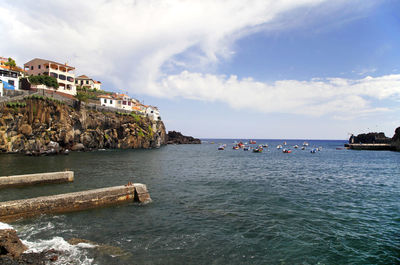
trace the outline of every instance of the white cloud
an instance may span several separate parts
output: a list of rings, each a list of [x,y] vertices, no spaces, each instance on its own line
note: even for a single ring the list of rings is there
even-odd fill
[[[167,1],[159,0],[103,0],[91,1],[69,0],[49,1],[43,0],[17,0],[0,5],[0,29],[3,39],[0,43],[1,56],[15,57],[20,65],[35,57],[46,58],[62,62],[66,61],[77,68],[77,74],[87,74],[111,83],[117,88],[128,90],[136,94],[141,93],[164,97],[180,97],[201,100],[222,101],[237,109],[249,108],[264,112],[280,112],[316,115],[333,114],[339,118],[368,113],[387,109],[372,107],[370,98],[383,99],[399,95],[399,76],[395,75],[355,80],[336,78],[305,81],[287,80],[277,81],[272,84],[258,82],[250,78],[239,79],[235,76],[223,76],[201,73],[213,68],[222,59],[226,59],[234,54],[233,45],[235,41],[249,34],[268,29],[277,30],[294,25],[299,22],[309,21],[308,13],[318,13],[318,8],[326,3],[322,13],[326,14],[330,8],[347,5],[348,1],[339,1],[334,4],[325,0],[253,0],[249,1],[237,0],[216,1],[212,0],[171,0]],[[300,19],[299,12],[290,13],[301,8],[309,9]],[[179,74],[171,75],[174,69],[188,69]],[[177,58],[183,54],[185,59]],[[162,71],[168,67],[168,73]]]
[[[250,78],[239,79],[235,76],[229,76],[184,72],[177,75],[171,75],[154,85],[154,89],[168,97],[180,97],[198,100],[224,102],[237,109],[250,109],[268,113],[275,112],[319,116],[330,114],[338,119],[348,119],[363,116],[375,112],[389,111],[384,107],[374,107],[372,103],[376,100],[395,99],[400,99],[400,75],[388,75],[374,78],[369,76],[365,78],[356,80],[340,78],[314,79],[308,81],[286,80],[277,81],[271,84],[256,81]]]

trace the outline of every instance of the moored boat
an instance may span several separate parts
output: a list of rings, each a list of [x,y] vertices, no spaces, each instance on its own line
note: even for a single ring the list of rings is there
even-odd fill
[[[221,144],[218,148],[218,150],[224,150],[226,148],[222,145]]]
[[[282,152],[285,153],[290,153],[293,152],[289,149],[283,149]]]

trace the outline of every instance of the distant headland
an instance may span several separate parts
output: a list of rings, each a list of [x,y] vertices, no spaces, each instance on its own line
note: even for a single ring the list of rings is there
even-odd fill
[[[381,150],[396,151],[400,151],[400,126],[395,131],[395,135],[391,138],[387,137],[383,132],[374,132],[359,134],[357,136],[353,135],[349,138],[349,143],[344,145],[350,149],[359,150]]]

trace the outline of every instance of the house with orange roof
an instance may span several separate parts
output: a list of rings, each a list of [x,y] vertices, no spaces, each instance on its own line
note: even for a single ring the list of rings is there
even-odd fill
[[[75,67],[70,66],[65,63],[64,64],[53,61],[37,58],[36,58],[24,64],[24,69],[28,75],[46,75],[50,76],[55,77],[59,85],[58,92],[60,92],[72,95],[76,95],[75,75],[74,73]],[[45,86],[42,88],[51,90],[54,88],[50,88]]]
[[[116,101],[112,96],[108,95],[101,95],[97,97],[100,99],[100,105],[103,106],[116,108]]]
[[[76,76],[75,83],[76,85],[82,87],[82,88],[100,90],[101,88],[101,82],[99,81],[97,81],[85,75],[81,75],[77,77]]]

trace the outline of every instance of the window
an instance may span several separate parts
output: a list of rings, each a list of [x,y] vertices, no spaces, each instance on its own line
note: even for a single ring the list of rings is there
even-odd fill
[[[51,71],[50,76],[57,78],[58,78],[58,74],[52,72]]]
[[[38,69],[41,69],[41,65],[38,65]]]
[[[59,75],[59,79],[64,80],[66,80],[66,76],[61,74]]]
[[[126,105],[126,101],[122,101],[124,102],[121,104]]]
[[[67,81],[72,82],[74,82],[74,78],[73,77],[69,77],[68,75],[67,80]]]
[[[110,102],[111,105],[113,103],[111,99]]]
[[[89,84],[89,80],[86,80],[86,84]]]
[[[128,105],[131,106],[131,101],[128,101]]]
[[[107,103],[107,99],[104,99],[104,103]]]
[[[46,69],[50,68],[49,67],[49,65],[46,65]]]
[[[34,66],[31,66],[31,70],[35,69],[34,68]]]
[[[14,80],[8,80],[8,84],[12,85],[13,87],[14,85]]]

